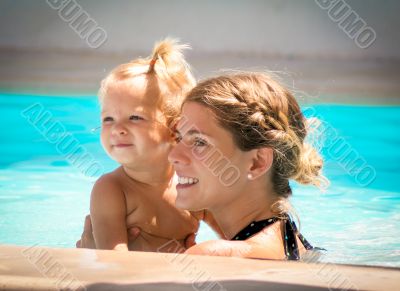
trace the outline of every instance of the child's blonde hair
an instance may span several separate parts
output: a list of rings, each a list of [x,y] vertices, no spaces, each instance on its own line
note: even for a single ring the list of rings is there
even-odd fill
[[[303,115],[297,101],[290,92],[266,73],[248,72],[238,73],[211,78],[201,82],[188,93],[184,102],[197,102],[211,109],[221,126],[230,131],[236,144],[241,150],[246,151],[263,147],[271,147],[274,152],[274,159],[272,169],[272,182],[275,193],[283,199],[287,198],[293,193],[289,184],[289,179],[293,179],[302,184],[312,184],[323,188],[329,182],[322,174],[323,159],[313,146],[304,141],[307,134],[307,120]]]
[[[195,79],[191,72],[190,67],[184,58],[182,51],[191,47],[185,44],[181,44],[175,39],[167,38],[155,44],[151,57],[139,58],[118,66],[115,68],[102,80],[99,92],[99,99],[101,104],[104,97],[107,93],[108,87],[116,82],[129,80],[140,75],[149,75],[148,80],[152,80],[158,88],[159,95],[157,104],[165,116],[168,127],[178,114],[183,98],[196,84]]]

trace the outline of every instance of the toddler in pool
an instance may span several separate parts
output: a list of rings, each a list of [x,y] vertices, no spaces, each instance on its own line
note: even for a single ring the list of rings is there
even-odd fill
[[[110,157],[121,165],[115,170],[100,177],[96,182],[91,193],[90,214],[96,248],[101,249],[155,251],[171,240],[177,240],[183,247],[185,238],[198,231],[199,221],[188,211],[175,208],[176,190],[172,180],[174,173],[172,166],[168,161],[167,157],[172,145],[170,125],[178,113],[183,96],[196,84],[182,53],[186,45],[180,45],[174,40],[167,39],[156,44],[151,57],[132,61],[118,66],[102,81],[99,96],[101,107],[101,138],[102,146]],[[140,234],[135,241],[128,243],[127,230],[132,227],[140,227]]]

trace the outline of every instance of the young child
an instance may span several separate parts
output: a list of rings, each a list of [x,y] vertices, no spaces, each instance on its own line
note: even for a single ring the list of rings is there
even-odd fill
[[[90,212],[95,243],[98,249],[153,251],[172,240],[178,240],[184,247],[184,239],[189,235],[198,231],[199,223],[188,211],[175,208],[176,190],[171,181],[174,174],[173,169],[167,158],[172,145],[172,137],[169,127],[177,115],[184,96],[196,83],[182,54],[185,45],[180,45],[174,40],[167,39],[155,45],[151,58],[139,59],[118,66],[102,81],[99,96],[101,107],[101,142],[107,154],[122,166],[102,176],[96,181],[91,194]],[[127,229],[134,226],[140,228],[140,236],[128,246]]]

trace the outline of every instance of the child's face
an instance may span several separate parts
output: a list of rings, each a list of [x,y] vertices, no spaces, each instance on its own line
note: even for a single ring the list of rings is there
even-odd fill
[[[107,92],[103,98],[102,103],[101,121],[102,119],[101,141],[105,150],[112,159],[123,165],[133,167],[139,170],[162,163],[167,160],[167,156],[170,149],[170,133],[164,122],[164,116],[157,105],[158,97],[159,93],[155,86],[147,86],[148,82],[145,76],[138,76],[134,78],[109,85]]]

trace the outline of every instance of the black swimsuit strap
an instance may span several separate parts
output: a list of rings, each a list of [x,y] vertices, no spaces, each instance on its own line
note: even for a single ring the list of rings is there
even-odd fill
[[[259,221],[254,221],[247,226],[234,236],[232,240],[244,240],[257,233],[264,229],[266,227],[273,224],[274,223],[280,219],[277,217],[273,217],[271,218]]]
[[[279,220],[284,220],[285,222],[283,232],[284,238],[284,242],[285,254],[288,260],[298,260],[300,259],[297,241],[296,236],[300,239],[306,250],[310,250],[315,249],[298,231],[296,226],[294,222],[288,214],[286,214],[282,217],[274,217],[267,219],[259,221],[254,221],[247,226],[234,236],[232,240],[245,240],[248,238],[264,229],[266,227],[274,223]]]

